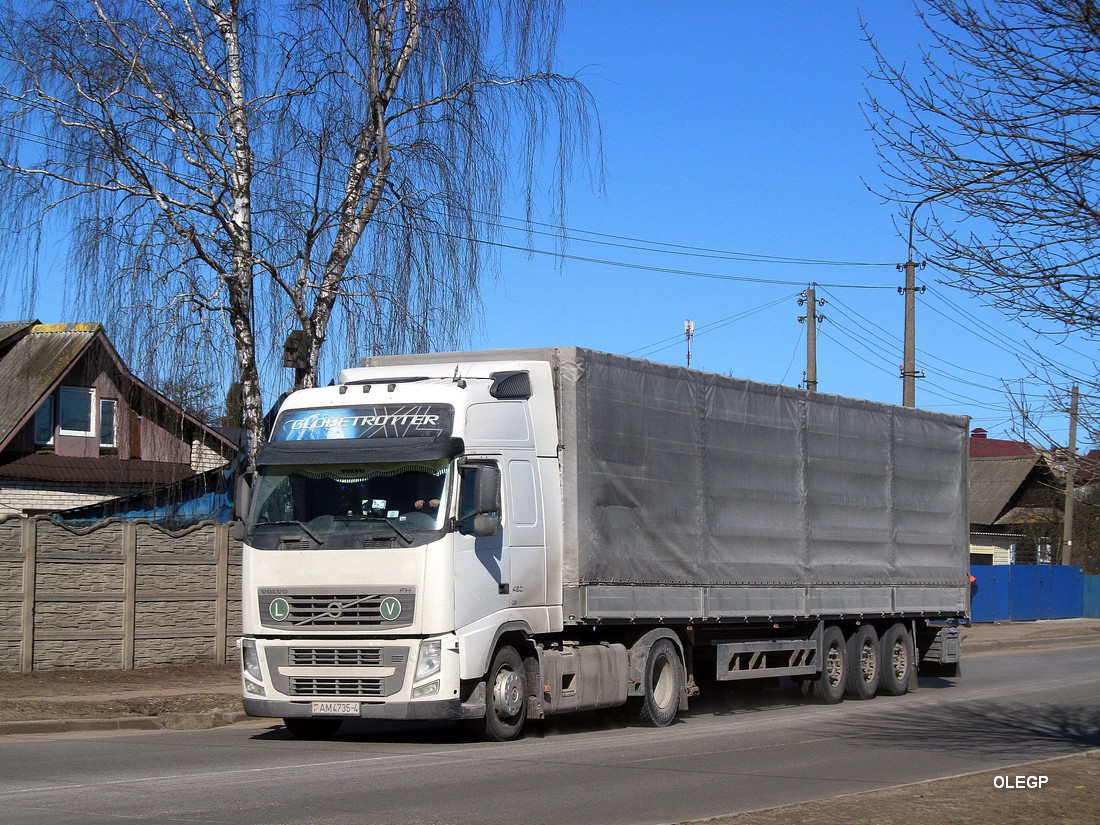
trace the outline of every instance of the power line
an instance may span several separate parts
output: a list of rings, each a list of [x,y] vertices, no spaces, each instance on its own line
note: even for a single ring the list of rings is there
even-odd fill
[[[786,295],[780,298],[767,303],[695,328],[694,337],[709,333],[738,321],[742,320],[779,304],[785,303],[791,299],[793,295]],[[683,341],[683,335],[674,335],[625,353],[627,355],[635,355],[648,356],[672,348]]]
[[[694,270],[663,267],[567,253],[444,232],[438,229],[424,228],[422,231],[449,238],[496,248],[596,265],[735,282],[804,287],[804,280],[788,280],[724,274]],[[584,242],[619,248],[628,248],[639,251],[727,260],[752,263],[869,267],[886,266],[882,263],[838,261],[726,251],[646,240],[576,229],[567,229],[565,239],[570,239],[569,232],[648,245],[643,247],[600,241],[579,240]],[[0,129],[40,145],[66,150],[73,148],[70,144],[51,138],[47,138],[3,124]],[[843,283],[821,284],[821,286],[836,289],[855,289],[866,290],[891,289],[892,286]],[[509,231],[521,231],[524,227],[510,227],[482,222]],[[287,204],[293,202],[275,195],[270,199]],[[496,215],[495,219],[519,222],[519,219]],[[393,226],[394,222],[376,218],[379,224]],[[560,237],[560,233],[540,232],[534,234]],[[192,175],[180,175],[192,178],[198,183],[198,178]],[[531,222],[543,226],[550,225],[538,222]]]
[[[848,306],[830,293],[830,301],[838,310],[841,315],[858,324],[861,329],[870,333],[878,343],[889,346],[900,346],[900,339],[869,318]],[[978,383],[948,372],[950,370],[958,371],[994,381],[1001,381],[999,377],[967,368],[942,358],[923,348],[917,348],[924,361],[937,363],[948,369],[940,369],[943,374],[955,381],[987,391],[998,391],[998,388]],[[874,334],[872,330],[877,330],[883,334]]]
[[[790,264],[804,266],[863,267],[893,267],[892,263],[835,260],[773,255],[726,250],[652,240],[582,229],[565,227],[564,237],[571,240],[620,248],[690,257],[699,257],[767,264]],[[492,223],[490,225],[506,230],[531,232],[526,227],[526,223],[547,227],[556,231],[539,231],[531,234],[547,235],[563,237],[553,224],[481,212],[477,212],[493,219],[511,221],[522,225],[510,226]],[[587,235],[596,238],[613,239],[609,241],[575,237],[578,235]]]

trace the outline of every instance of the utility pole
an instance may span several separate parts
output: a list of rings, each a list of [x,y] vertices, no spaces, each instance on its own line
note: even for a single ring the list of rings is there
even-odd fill
[[[807,362],[804,385],[806,389],[812,392],[817,391],[818,382],[817,377],[817,343],[816,326],[818,322],[825,320],[825,316],[817,314],[817,307],[826,305],[825,299],[816,299],[816,283],[811,283],[798,299],[799,306],[806,305],[808,309],[806,316],[799,316],[799,322],[807,324],[806,346]]]
[[[1076,435],[1078,412],[1079,386],[1073,385],[1071,395],[1069,441],[1066,465],[1065,495],[1061,565],[1070,565],[1072,561],[1072,547],[1075,487],[1076,457]]]
[[[685,321],[685,334],[687,346],[686,366],[690,368],[692,359],[691,346],[695,330],[695,321],[690,319]]]
[[[912,250],[911,245],[909,258],[905,264],[899,264],[897,268],[905,271],[905,287],[897,290],[905,296],[904,341],[903,363],[900,368],[903,385],[903,396],[902,405],[906,407],[915,407],[915,379],[924,377],[923,371],[917,372],[915,362],[915,296],[918,291],[924,293],[925,287],[915,287],[915,271],[918,265],[912,260]],[[922,262],[919,265],[922,269],[926,263]]]

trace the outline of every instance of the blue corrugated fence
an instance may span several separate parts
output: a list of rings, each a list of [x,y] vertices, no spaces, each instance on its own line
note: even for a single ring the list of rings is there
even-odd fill
[[[1100,618],[1100,576],[1084,576],[1083,617]]]
[[[972,600],[972,620],[976,622],[1009,621],[1026,621],[1042,619],[1075,618],[1085,616],[1086,592],[1085,578],[1096,579],[1100,577],[1084,577],[1081,568],[1044,565],[1006,565],[1002,566],[974,566],[971,571],[976,579],[977,590]]]

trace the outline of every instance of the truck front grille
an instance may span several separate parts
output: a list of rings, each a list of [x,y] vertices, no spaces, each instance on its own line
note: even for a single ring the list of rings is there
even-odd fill
[[[334,696],[351,697],[381,697],[385,695],[385,680],[381,678],[311,677],[290,677],[290,695],[297,697]]]
[[[345,667],[368,666],[382,666],[382,648],[294,648],[290,650],[289,661],[290,666],[327,666]]]
[[[406,645],[390,644],[359,647],[351,645],[345,647],[311,645],[300,640],[298,645],[271,644],[264,647],[264,652],[273,687],[278,693],[293,697],[337,697],[386,698],[400,692],[406,680],[415,649]]]

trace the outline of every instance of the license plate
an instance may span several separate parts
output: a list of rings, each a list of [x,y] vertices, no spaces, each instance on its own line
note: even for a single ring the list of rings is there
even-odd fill
[[[313,715],[344,716],[353,716],[358,717],[360,714],[360,703],[356,702],[318,702],[314,701],[311,706]]]

